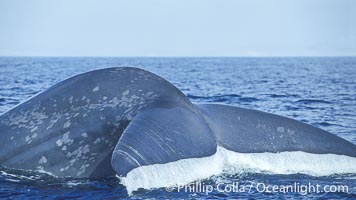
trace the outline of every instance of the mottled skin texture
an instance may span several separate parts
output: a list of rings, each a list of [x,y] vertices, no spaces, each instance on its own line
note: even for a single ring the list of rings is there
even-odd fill
[[[73,77],[58,84],[0,116],[0,164],[9,168],[32,169],[42,169],[58,176],[65,176],[84,177],[113,175],[114,171],[110,167],[111,154],[123,130],[136,114],[141,110],[149,107],[152,102],[165,101],[189,103],[184,95],[172,85],[163,79],[151,73],[135,68],[110,68],[86,73]]]
[[[66,80],[52,87],[0,116],[0,165],[11,168],[30,170],[42,170],[61,177],[67,176],[76,177],[102,177],[117,174],[123,177],[131,170],[140,166],[170,162],[185,158],[193,158],[209,156],[215,153],[217,145],[239,152],[264,152],[303,151],[313,153],[329,153],[346,155],[356,157],[356,146],[348,141],[322,130],[291,119],[257,111],[221,105],[193,105],[180,91],[167,81],[152,73],[136,68],[109,68],[85,73]]]

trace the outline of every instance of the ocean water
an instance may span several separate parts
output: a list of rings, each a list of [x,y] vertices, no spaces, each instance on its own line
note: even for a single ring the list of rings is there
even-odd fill
[[[100,68],[126,66],[139,67],[160,75],[175,85],[195,103],[212,102],[232,105],[264,111],[296,119],[331,132],[356,144],[356,57],[324,58],[62,58],[0,57],[0,114],[3,113],[32,96],[61,81],[74,75]],[[311,176],[300,174],[284,174],[256,172],[252,170],[237,173],[225,172],[189,185],[196,191],[174,188],[161,188],[150,190],[140,189],[128,195],[126,187],[115,177],[111,177],[103,179],[84,179],[56,178],[42,173],[6,169],[0,168],[0,198],[50,198],[77,198],[114,199],[121,198],[144,199],[150,198],[157,199],[174,198],[178,199],[213,198],[222,199],[231,198],[260,199],[271,198],[278,199],[303,198],[308,199],[312,198],[351,199],[356,198],[356,174],[341,174],[329,176]],[[348,191],[328,192],[274,192],[264,191],[256,186],[293,185],[344,185],[348,186]],[[238,183],[240,191],[216,190],[221,182],[226,186]],[[201,188],[215,188],[210,192]]]

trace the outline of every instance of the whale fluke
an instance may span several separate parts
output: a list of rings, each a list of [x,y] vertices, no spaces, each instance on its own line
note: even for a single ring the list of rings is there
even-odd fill
[[[112,164],[113,168],[119,176],[124,176],[133,169],[141,166],[166,163],[188,158],[196,158],[210,156],[216,152],[216,144],[214,136],[209,127],[201,116],[190,108],[178,107],[175,106],[170,108],[154,108],[143,111],[134,118],[123,133],[116,146],[112,156]],[[124,165],[121,163],[127,163]]]
[[[204,158],[211,157],[220,152],[219,147],[238,153],[264,153],[303,152],[308,153],[341,155],[343,160],[351,159],[349,166],[356,160],[356,145],[344,139],[325,131],[292,119],[258,111],[223,105],[209,104],[195,105],[178,89],[170,83],[157,75],[138,68],[120,67],[97,70],[72,77],[57,84],[5,113],[0,116],[0,165],[10,168],[45,171],[59,177],[103,177],[117,175],[124,177],[134,170],[143,167],[161,165],[193,158]],[[346,168],[340,172],[355,172],[355,168]]]
[[[198,106],[202,111],[204,117],[216,137],[217,143],[221,146],[227,149],[242,153],[252,153],[273,152],[273,153],[289,151],[300,151],[318,154],[335,154],[356,157],[356,145],[342,138],[323,130],[312,126],[289,118],[276,115],[255,110],[216,104],[202,104]]]

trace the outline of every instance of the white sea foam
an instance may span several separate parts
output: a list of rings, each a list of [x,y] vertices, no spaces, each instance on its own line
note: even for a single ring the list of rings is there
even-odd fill
[[[208,178],[214,175],[218,175],[224,173],[236,174],[246,172],[278,174],[292,174],[301,173],[314,176],[326,176],[334,174],[356,173],[356,158],[342,155],[328,154],[315,154],[298,151],[292,152],[270,153],[239,153],[228,150],[222,147],[218,147],[217,152],[213,155],[209,157],[184,159],[164,164],[158,164],[138,167],[129,172],[126,177],[120,177],[121,182],[125,185],[129,194],[140,188],[149,189],[165,187],[169,187],[186,184],[198,180]]]

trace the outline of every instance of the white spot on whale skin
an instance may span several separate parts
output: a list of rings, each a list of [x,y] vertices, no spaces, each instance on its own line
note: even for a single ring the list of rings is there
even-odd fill
[[[27,143],[30,139],[31,139],[29,135],[28,136],[27,135],[25,139]]]
[[[69,169],[69,166],[64,167],[66,168],[61,168],[60,170],[61,172],[65,171]]]
[[[283,133],[284,131],[284,127],[277,127],[277,132],[279,132]]]
[[[103,96],[103,100],[106,100],[107,98],[107,96]]]
[[[122,94],[124,96],[128,95],[129,94],[129,90],[125,90]]]
[[[61,150],[64,151],[68,150],[67,149],[66,146],[63,146]]]
[[[73,139],[69,139],[69,132],[65,132],[67,133],[64,133],[61,142],[62,140],[63,144],[66,144],[71,145],[73,143]]]
[[[57,146],[62,146],[63,142],[62,139],[58,139],[56,142]]]
[[[64,129],[69,127],[71,125],[70,121],[68,121],[64,123],[63,127]]]
[[[76,159],[72,159],[71,161],[70,159],[70,164],[73,165],[76,161]]]
[[[79,170],[77,174],[77,176],[79,176],[86,172],[86,168],[87,168],[91,165],[87,164],[84,164],[86,165],[82,165]]]
[[[32,138],[36,138],[37,137],[37,133],[34,133],[32,136]]]
[[[97,87],[93,88],[93,90],[91,91],[96,92],[99,90],[99,86],[95,86]]]
[[[43,164],[47,163],[47,160],[45,156],[42,156],[40,160],[39,159],[39,164]]]
[[[69,99],[69,103],[72,104],[73,100],[73,96],[72,95]]]
[[[290,134],[294,134],[296,132],[293,130],[287,129],[287,133]]]
[[[94,144],[101,142],[101,140],[102,139],[98,138],[94,141]]]
[[[144,95],[148,97],[149,96],[153,95],[155,93],[152,91],[148,92]]]
[[[81,136],[84,137],[88,137],[87,133],[82,133]]]
[[[14,138],[14,136],[13,136],[9,139],[13,140]]]
[[[38,128],[36,127],[32,129],[31,128],[31,132],[35,132]]]

